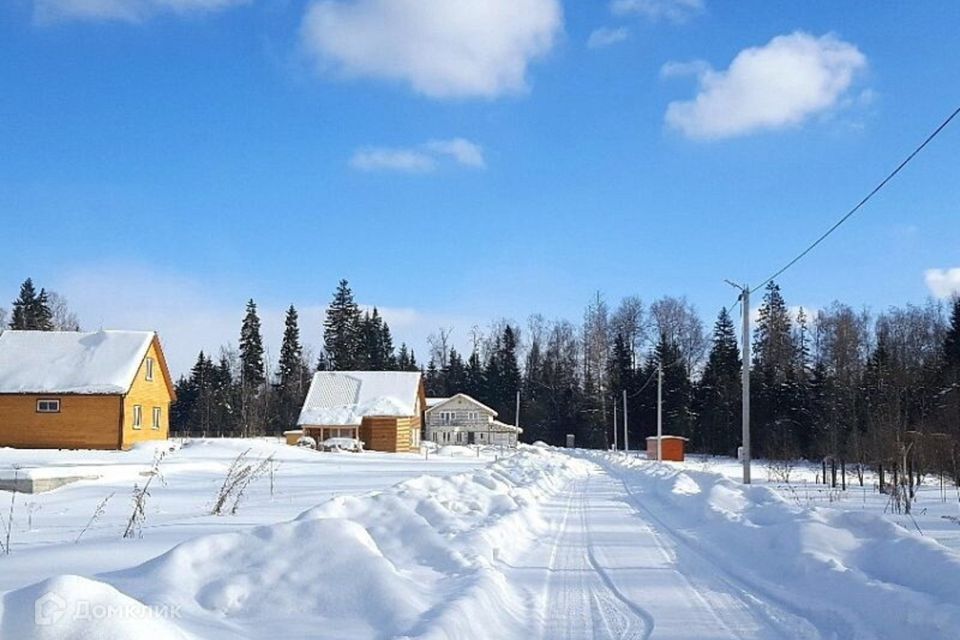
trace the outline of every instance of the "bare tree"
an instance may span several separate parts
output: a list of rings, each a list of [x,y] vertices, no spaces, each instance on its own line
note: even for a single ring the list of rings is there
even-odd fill
[[[649,346],[649,321],[644,303],[638,296],[629,296],[623,299],[610,318],[611,332],[614,337],[621,335],[631,354],[631,363],[634,368],[639,367],[643,354]]]
[[[663,336],[678,345],[687,369],[692,373],[698,371],[707,351],[709,340],[702,321],[693,305],[687,301],[686,297],[678,297],[664,296],[653,303],[650,307],[651,324],[658,337]]]
[[[450,339],[453,329],[448,327],[440,327],[437,333],[432,333],[428,336],[427,340],[430,350],[430,359],[434,361],[440,370],[445,370],[447,367],[450,348]]]
[[[65,297],[53,291],[47,292],[47,300],[48,306],[51,312],[51,319],[54,331],[80,331],[80,324],[77,316],[74,312],[70,311]]]

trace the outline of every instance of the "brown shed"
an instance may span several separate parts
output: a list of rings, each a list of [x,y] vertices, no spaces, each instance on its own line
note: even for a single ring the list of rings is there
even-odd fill
[[[684,461],[685,457],[685,446],[689,439],[680,436],[664,435],[662,439],[661,452],[663,461]],[[657,460],[657,436],[651,436],[646,439],[647,445],[647,456],[649,460]]]
[[[421,373],[416,372],[372,371],[322,371],[315,374],[298,420],[298,425],[305,435],[314,438],[318,444],[330,438],[352,438],[362,440],[366,449],[391,452],[419,451],[422,428],[422,417],[426,402]]]

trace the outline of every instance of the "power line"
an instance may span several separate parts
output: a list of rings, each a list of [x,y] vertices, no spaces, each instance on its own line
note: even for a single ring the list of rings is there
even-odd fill
[[[960,107],[958,107],[908,156],[881,182],[830,228],[799,254],[784,266],[753,289],[756,292],[781,275],[802,259],[829,236],[860,209],[924,149],[960,112]]]

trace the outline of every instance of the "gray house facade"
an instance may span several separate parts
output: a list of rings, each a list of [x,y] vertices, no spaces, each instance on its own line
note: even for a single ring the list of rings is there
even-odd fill
[[[428,398],[425,414],[425,439],[441,446],[448,445],[490,445],[515,447],[522,431],[519,427],[498,421],[496,411],[466,394],[457,394],[448,398]]]

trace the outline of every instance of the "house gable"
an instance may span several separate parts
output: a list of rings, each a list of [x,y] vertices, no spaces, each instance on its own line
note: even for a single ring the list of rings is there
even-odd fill
[[[170,405],[176,398],[159,341],[155,337],[144,356],[127,392],[123,398],[123,407],[120,426],[122,434],[121,447],[126,449],[136,443],[149,440],[166,439],[169,435],[169,421]]]
[[[494,418],[499,414],[495,410],[471,397],[463,393],[459,393],[434,404],[426,410],[426,413],[432,415],[438,414],[443,411],[476,411]]]

